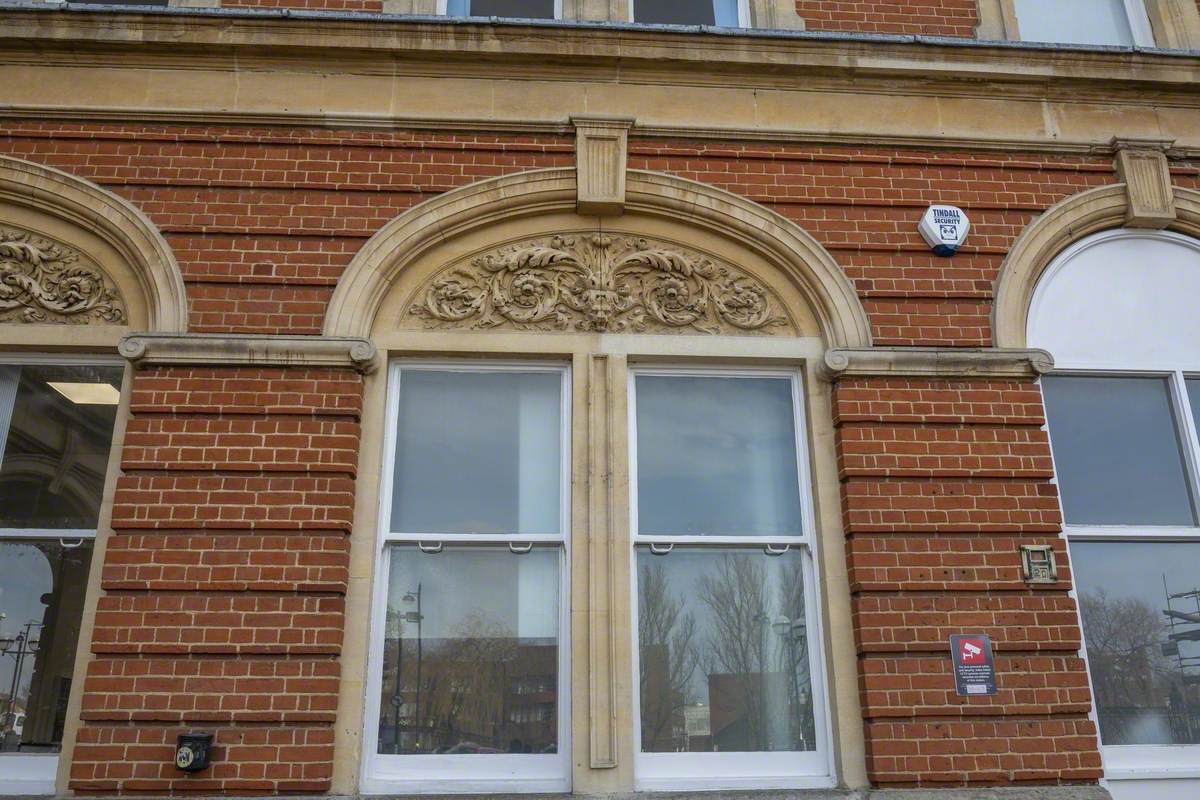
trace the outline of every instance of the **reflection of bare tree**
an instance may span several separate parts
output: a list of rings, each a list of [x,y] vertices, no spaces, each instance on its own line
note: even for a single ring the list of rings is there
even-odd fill
[[[653,564],[642,569],[639,599],[640,679],[642,740],[647,749],[661,749],[654,744],[672,736],[673,728],[683,724],[683,707],[693,700],[689,689],[697,664],[697,653],[692,642],[696,626],[692,613],[681,613],[684,601],[673,596],[662,564]]]
[[[762,674],[765,670],[768,626],[764,566],[759,560],[732,553],[723,553],[713,572],[702,576],[698,583],[701,600],[709,607],[712,629],[708,644],[707,673],[723,673],[733,678],[729,689],[739,697],[746,723],[744,747],[751,750],[765,750],[768,742],[762,683]]]
[[[1082,595],[1081,612],[1087,644],[1089,662],[1093,672],[1093,684],[1099,706],[1134,706],[1159,703],[1163,698],[1156,697],[1157,674],[1168,666],[1160,654],[1159,647],[1165,636],[1164,625],[1160,615],[1146,603],[1136,598],[1112,598],[1103,589]]]
[[[1187,713],[1181,687],[1175,686],[1171,661],[1163,656],[1161,648],[1167,633],[1161,614],[1145,602],[1133,597],[1111,597],[1102,589],[1082,596],[1080,604],[1092,683],[1100,716],[1103,739],[1110,744],[1136,743],[1137,738],[1148,734],[1160,738],[1171,738],[1165,729],[1155,735],[1146,726],[1157,718],[1164,727],[1173,724],[1171,717]]]
[[[477,610],[462,620],[455,628],[452,636],[430,645],[423,677],[421,719],[417,723],[422,729],[434,731],[438,747],[452,747],[467,741],[494,743],[499,741],[506,722],[504,700],[512,668],[517,656],[517,641],[513,631]]]

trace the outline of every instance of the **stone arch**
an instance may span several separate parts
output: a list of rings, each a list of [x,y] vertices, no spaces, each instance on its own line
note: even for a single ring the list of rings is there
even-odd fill
[[[1001,267],[995,286],[992,320],[996,346],[1000,348],[1026,348],[1026,330],[1030,304],[1039,281],[1053,260],[1070,245],[1095,233],[1126,226],[1128,197],[1125,184],[1113,184],[1080,192],[1057,203],[1032,222],[1015,241]],[[1175,186],[1173,193],[1176,217],[1167,229],[1200,239],[1200,192]]]
[[[32,242],[42,248],[60,247],[90,271],[112,281],[111,293],[130,306],[109,319],[121,327],[161,332],[184,332],[187,325],[187,307],[183,278],[170,247],[149,219],[129,202],[88,181],[53,168],[0,155],[0,212],[0,225],[9,230],[10,241]],[[19,329],[24,340],[36,344],[58,344],[56,340],[22,325]]]
[[[634,216],[686,226],[730,243],[776,274],[765,279],[776,279],[806,303],[829,347],[866,347],[871,341],[869,322],[853,286],[829,253],[800,227],[760,205],[730,193],[700,183],[655,172],[631,170],[627,174],[625,218],[599,218],[599,229]],[[326,336],[369,337],[385,298],[409,267],[443,244],[493,225],[550,216],[574,214],[577,201],[576,170],[572,167],[525,172],[483,181],[445,193],[407,211],[383,227],[358,252],[337,285],[326,314],[324,332]],[[597,221],[595,217],[580,215],[579,219]]]

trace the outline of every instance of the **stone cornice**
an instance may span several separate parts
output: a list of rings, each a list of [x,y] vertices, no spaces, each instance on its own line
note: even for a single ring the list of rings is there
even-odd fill
[[[575,23],[533,24],[493,23],[294,11],[169,9],[128,11],[24,4],[0,6],[0,41],[6,41],[6,55],[16,55],[20,39],[44,57],[55,48],[86,58],[103,50],[119,52],[138,46],[137,60],[194,62],[198,54],[221,57],[313,59],[320,50],[335,51],[338,60],[360,60],[390,69],[395,60],[433,60],[443,72],[475,66],[495,75],[496,64],[524,65],[535,74],[579,77],[584,70],[645,68],[669,77],[685,71],[692,83],[744,83],[748,71],[762,81],[820,80],[828,76],[909,78],[916,82],[1002,81],[1028,84],[1032,91],[1044,91],[1051,82],[1078,87],[1091,83],[1109,92],[1122,85],[1190,89],[1200,80],[1200,53],[1146,49],[1059,47],[913,36],[862,36],[801,32],[639,28],[629,25]],[[554,35],[536,35],[551,28]]]
[[[871,348],[838,348],[827,350],[819,370],[826,380],[862,376],[887,377],[974,378],[1033,378],[1052,369],[1054,363],[1051,354],[1041,349],[875,347]]]
[[[118,347],[119,353],[136,367],[168,365],[221,366],[268,366],[326,368],[351,368],[363,373],[375,371],[379,361],[377,349],[369,340],[347,337],[195,334],[184,335],[137,333],[123,337]]]

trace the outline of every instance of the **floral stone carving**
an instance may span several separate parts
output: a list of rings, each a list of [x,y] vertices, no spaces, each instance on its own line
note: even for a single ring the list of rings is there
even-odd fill
[[[608,234],[554,235],[500,248],[442,274],[420,292],[408,312],[437,327],[466,325],[478,329],[501,327],[566,331],[605,332],[677,331],[713,334],[764,333],[788,324],[777,299],[762,283],[733,266],[717,263],[701,253],[653,243],[645,238]]]
[[[126,318],[123,301],[115,287],[111,285],[99,268],[87,263],[81,254],[67,247],[23,231],[0,228],[0,322],[13,321],[32,323],[84,323],[96,321],[123,323]]]

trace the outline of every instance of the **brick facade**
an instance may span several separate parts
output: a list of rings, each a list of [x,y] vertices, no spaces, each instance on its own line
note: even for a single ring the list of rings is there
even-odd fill
[[[80,711],[67,788],[81,795],[318,794],[333,791],[344,639],[363,620],[347,619],[351,537],[363,430],[364,378],[352,369],[246,365],[152,367],[136,371],[103,563]],[[1103,776],[1093,708],[1040,388],[1032,377],[853,377],[835,379],[829,389],[868,780],[880,788],[1091,785]],[[161,232],[178,261],[186,292],[188,333],[319,336],[338,281],[366,241],[399,215],[443,193],[500,175],[577,165],[570,124],[491,126],[366,122],[233,123],[35,120],[26,115],[0,126],[0,153],[83,177],[133,204]],[[852,282],[877,347],[992,348],[995,283],[1014,243],[1049,207],[1083,191],[1119,183],[1108,139],[1078,148],[1054,140],[939,144],[939,140],[851,145],[863,132],[843,136],[748,134],[634,126],[628,136],[628,167],[686,178],[763,205],[811,234]],[[977,0],[796,0],[808,31],[973,37],[980,21]],[[946,653],[948,636],[970,630],[991,635],[1002,679],[995,697],[958,697]],[[934,203],[959,205],[971,219],[971,238],[952,259],[934,256],[917,231],[918,219]],[[183,775],[171,765],[175,736],[194,727],[216,731],[216,764],[198,775]],[[224,0],[223,8],[381,12],[382,0]],[[1050,545],[1059,563],[1058,582],[1033,588],[1020,578],[1019,546]],[[1200,164],[1193,151],[1169,153],[1172,182],[1200,191]]]
[[[841,381],[834,390],[839,460],[870,775],[880,785],[926,786],[1089,781],[1101,777],[1095,726],[1087,717],[1091,704],[1074,601],[1069,596],[1069,569],[1064,568],[1058,584],[1031,589],[1019,580],[1019,544],[1051,544],[1065,567],[1066,549],[1057,535],[1061,523],[1039,390],[1031,383],[897,379],[856,379]],[[992,637],[1006,678],[1004,689],[992,699],[955,696],[949,662],[941,655],[950,634],[968,629],[986,630]]]
[[[978,20],[978,0],[898,0],[891,2],[884,0],[796,0],[797,12],[804,19],[807,30],[842,32],[907,34],[974,38]]]
[[[355,464],[361,384],[349,374],[251,370],[162,370],[137,377],[104,581],[71,786],[81,792],[119,790],[318,791],[328,788]],[[855,379],[836,387],[836,424],[870,777],[880,785],[951,785],[1090,781],[1101,775],[1074,602],[1067,597],[1069,569],[1058,586],[1032,591],[1016,579],[1018,543],[1053,544],[1066,565],[1039,392],[1033,384]],[[187,282],[191,328],[197,332],[318,333],[333,284],[357,247],[383,223],[425,198],[484,177],[573,162],[570,139],[314,130],[22,124],[7,129],[2,151],[93,179],[141,207],[175,246]],[[1004,253],[1035,215],[1069,194],[1116,181],[1110,161],[1102,159],[633,139],[629,165],[702,181],[767,205],[808,230],[841,262],[860,292],[878,345],[989,346],[991,288]],[[943,649],[948,635],[970,627],[992,634],[1006,673],[1021,676],[993,700],[968,702],[954,696]],[[162,755],[174,730],[199,722],[218,725],[222,765],[200,781],[178,777]],[[932,202],[958,203],[975,222],[971,241],[953,261],[933,257],[915,232],[916,218]]]
[[[203,792],[245,794],[328,791],[330,785],[354,491],[362,398],[360,377],[351,371],[298,369],[163,369],[137,373],[113,514],[113,534],[108,543],[81,714],[82,722],[71,768],[70,787],[78,793]],[[175,735],[198,725],[216,731],[216,765],[201,775],[183,775],[172,766]]]

